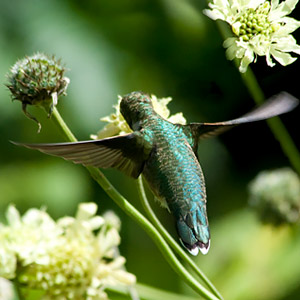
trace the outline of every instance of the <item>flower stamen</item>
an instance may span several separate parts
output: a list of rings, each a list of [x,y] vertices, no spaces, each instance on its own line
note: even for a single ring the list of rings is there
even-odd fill
[[[260,34],[263,35],[268,36],[273,33],[277,28],[270,22],[268,18],[269,12],[271,7],[269,1],[262,4],[255,10],[251,8],[248,9],[240,15],[232,25],[232,29],[233,33],[239,37],[241,37],[243,41],[249,41],[252,37]]]

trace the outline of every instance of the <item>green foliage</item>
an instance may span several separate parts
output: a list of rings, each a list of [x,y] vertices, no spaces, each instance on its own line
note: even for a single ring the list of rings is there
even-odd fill
[[[0,195],[0,215],[2,218],[9,203],[14,204],[24,212],[26,208],[33,207],[38,207],[45,206],[52,217],[59,217],[67,214],[71,214],[75,211],[69,208],[91,197],[91,185],[86,175],[82,169],[70,164],[66,164],[52,161],[46,162],[38,162],[32,161],[30,162],[22,162],[1,167],[0,180],[0,190],[2,191]]]

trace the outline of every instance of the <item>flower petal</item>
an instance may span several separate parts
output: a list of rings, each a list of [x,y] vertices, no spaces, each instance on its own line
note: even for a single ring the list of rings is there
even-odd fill
[[[225,22],[225,17],[223,13],[220,11],[216,9],[206,9],[202,11],[204,12],[203,13],[207,16],[213,20],[218,20],[216,19],[224,20]]]
[[[285,18],[281,18],[280,21],[280,22],[285,24],[283,25],[279,25],[279,28],[275,31],[273,35],[274,37],[281,36],[289,34],[293,32],[300,27],[300,21],[294,19],[289,17],[283,17]]]
[[[271,3],[271,11],[275,10],[278,6],[279,4],[279,0],[272,0]]]
[[[18,211],[15,207],[16,206],[10,205],[6,213],[6,217],[9,225],[14,226],[20,226],[21,224],[21,220],[20,215]]]
[[[281,39],[276,39],[271,47],[277,50],[279,50],[283,52],[292,52],[296,53],[300,55],[300,47],[297,43],[293,36],[289,35],[287,36],[279,38]]]
[[[288,53],[286,53],[279,51],[275,49],[271,49],[270,52],[273,57],[282,65],[285,66],[290,64],[294,62],[297,58],[293,57]]]
[[[272,8],[269,15],[269,20],[272,21],[283,17],[291,13],[294,9],[299,0],[286,0],[278,5],[274,10]]]
[[[232,60],[236,57],[237,57],[237,52],[241,51],[240,50],[240,47],[238,47],[236,41],[237,43],[237,38],[232,37],[227,39],[226,39],[223,44],[224,47],[227,48],[226,51],[226,55],[227,59]]]
[[[272,59],[271,56],[270,52],[269,50],[266,54],[266,59],[267,65],[271,67],[275,66],[275,64]]]
[[[242,59],[240,64],[239,71],[242,73],[246,72],[248,66],[252,61],[253,63],[254,57],[254,52],[250,49],[248,48],[245,53],[244,57]]]
[[[95,215],[97,210],[97,206],[95,203],[91,202],[92,203],[82,203],[80,204],[76,215],[76,219],[79,220],[87,220],[91,217]]]

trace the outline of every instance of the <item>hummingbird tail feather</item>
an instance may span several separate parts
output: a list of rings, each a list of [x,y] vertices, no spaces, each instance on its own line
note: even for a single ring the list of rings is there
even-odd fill
[[[196,223],[195,226],[191,227],[191,226],[187,224],[187,222],[180,218],[177,222],[177,230],[180,237],[180,241],[184,246],[192,255],[196,256],[200,249],[200,252],[204,255],[208,253],[210,246],[210,236],[209,229],[208,225],[203,225],[199,222]]]

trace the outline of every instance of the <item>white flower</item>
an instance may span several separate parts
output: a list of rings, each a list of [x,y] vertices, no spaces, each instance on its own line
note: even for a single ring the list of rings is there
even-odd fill
[[[0,300],[12,300],[14,299],[14,295],[13,290],[12,283],[8,280],[0,277]]]
[[[97,133],[97,135],[91,135],[91,139],[100,139],[116,135],[121,135],[133,132],[132,131],[125,120],[120,111],[120,103],[123,97],[119,96],[118,99],[118,104],[114,106],[116,112],[108,116],[104,117],[99,120],[109,123],[105,127]],[[151,99],[154,110],[165,119],[172,123],[176,123],[184,125],[186,124],[186,120],[181,112],[170,116],[170,112],[167,106],[172,99],[171,97],[158,99],[155,95],[151,95]]]
[[[44,290],[43,300],[48,299],[64,300],[68,299],[99,300],[108,298],[104,290],[109,285],[131,285],[135,283],[135,276],[124,270],[125,258],[119,255],[117,249],[120,242],[119,229],[111,226],[103,217],[95,216],[98,207],[95,203],[82,203],[79,207],[75,218],[69,217],[60,218],[56,223],[44,210],[30,209],[22,218],[14,207],[10,206],[7,213],[8,225],[0,224],[0,276],[17,281],[28,289]]]
[[[97,133],[97,135],[92,135],[91,137],[95,139],[99,139],[108,137],[116,135],[121,135],[126,134],[132,132],[129,126],[123,117],[120,111],[120,103],[123,97],[119,96],[118,97],[118,101],[117,105],[112,106],[115,108],[115,113],[113,113],[109,116],[104,117],[100,119],[101,121],[109,123],[102,129],[102,130]]]
[[[184,125],[186,124],[186,120],[183,115],[182,112],[178,113],[175,114],[170,116],[170,111],[167,107],[167,106],[172,100],[172,98],[170,97],[158,99],[155,95],[151,95],[151,99],[153,106],[154,110],[165,119],[169,121],[169,122],[176,123]]]
[[[116,228],[119,232],[121,225],[121,224],[120,220],[114,212],[109,210],[110,211],[106,211],[103,215],[103,217],[107,225]]]
[[[224,47],[227,48],[226,54],[229,60],[236,58],[241,59],[239,70],[245,72],[249,64],[256,61],[256,56],[266,56],[267,64],[271,67],[275,65],[271,57],[281,64],[285,66],[294,62],[296,58],[291,56],[288,52],[293,52],[300,55],[300,47],[294,38],[291,34],[294,31],[300,26],[300,22],[290,17],[286,17],[294,10],[298,0],[287,0],[280,3],[276,0],[267,1],[263,0],[214,0],[209,5],[210,9],[204,11],[205,14],[214,20],[220,19],[230,24],[234,36],[225,40]]]

